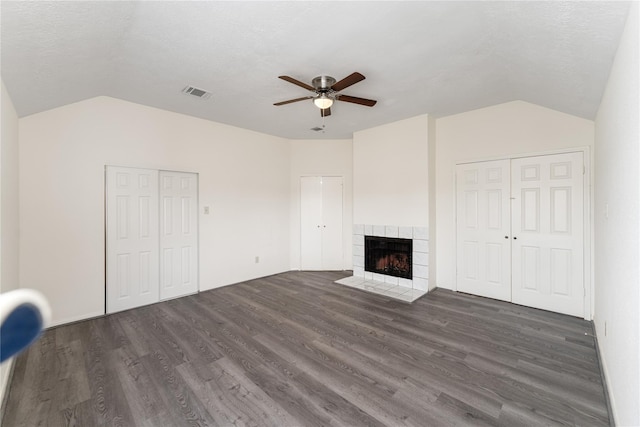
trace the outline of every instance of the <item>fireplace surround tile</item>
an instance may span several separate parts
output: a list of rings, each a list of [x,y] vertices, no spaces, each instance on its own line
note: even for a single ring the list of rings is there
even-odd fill
[[[399,281],[398,285],[402,287],[408,288],[412,288],[413,286],[413,280],[409,279],[402,278],[398,278],[399,280]]]
[[[393,285],[370,280],[359,281],[358,279],[354,280],[354,277],[350,277],[341,279],[335,282],[340,284],[367,292],[409,303],[413,302],[422,296],[427,294],[427,290],[424,290]]]
[[[398,227],[399,231],[398,236],[400,238],[412,239],[413,237],[413,227],[409,227],[401,226],[402,227]]]
[[[397,297],[411,291],[411,289],[402,288],[398,286],[396,286],[382,292],[383,295],[385,295],[393,297]]]
[[[379,282],[384,282],[385,280],[385,275],[384,275],[377,273],[372,273],[372,280]]]
[[[353,263],[354,266],[363,267],[364,267],[364,256],[354,256]]]
[[[426,291],[428,290],[428,280],[423,278],[414,277],[413,282],[413,289],[416,289]]]
[[[396,226],[385,226],[385,236],[383,237],[396,238],[398,237],[398,227]]]
[[[352,277],[349,277],[342,279],[342,284],[349,285],[354,285],[363,283],[365,280],[362,278],[354,276],[350,276]]]
[[[398,286],[399,284],[399,278],[397,277],[385,275],[384,276],[385,283],[391,284],[395,286]]]
[[[419,265],[428,266],[428,255],[427,253],[419,252],[414,251],[412,257],[413,255],[413,264],[415,265]]]
[[[414,265],[413,268],[413,278],[419,278],[428,279],[428,267],[426,266],[418,265]]]
[[[428,253],[429,252],[428,248],[429,248],[428,244],[428,240],[420,239],[414,239],[413,244],[413,251],[416,252]]]
[[[427,240],[429,239],[428,232],[428,227],[413,227],[413,238],[416,239]]]
[[[364,257],[364,246],[358,245],[354,245],[353,248],[353,255],[356,256],[360,256]]]
[[[382,225],[374,225],[373,228],[372,236],[381,237],[386,237],[386,227]]]
[[[373,225],[369,224],[365,224],[364,227],[364,234],[367,235],[373,235]]]

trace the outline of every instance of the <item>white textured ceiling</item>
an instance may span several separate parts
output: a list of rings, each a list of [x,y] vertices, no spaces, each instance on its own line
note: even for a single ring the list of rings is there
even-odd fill
[[[601,99],[629,7],[629,2],[196,2],[109,2],[93,1],[17,2],[1,1],[1,74],[20,117],[96,96],[105,95],[270,134],[290,138],[350,138],[355,131],[426,113],[444,116],[509,101],[522,100],[593,120]],[[367,79],[344,90],[343,94],[379,100],[372,108],[341,102],[334,104],[332,116],[325,119],[325,133],[309,130],[323,124],[318,110],[309,100],[277,107],[272,103],[308,95],[304,89],[276,78],[285,74],[309,84],[314,76],[329,75],[339,80],[357,70]],[[180,93],[187,84],[212,91],[213,97],[206,102]]]

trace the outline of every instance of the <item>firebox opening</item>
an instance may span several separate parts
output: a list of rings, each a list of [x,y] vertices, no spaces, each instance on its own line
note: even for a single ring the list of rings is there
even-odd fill
[[[409,279],[412,280],[412,263],[413,243],[411,239],[391,238],[371,236],[365,236],[365,271]]]

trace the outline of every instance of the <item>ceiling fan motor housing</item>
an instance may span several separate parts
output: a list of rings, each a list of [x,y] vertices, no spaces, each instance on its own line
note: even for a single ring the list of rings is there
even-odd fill
[[[333,77],[327,76],[319,76],[312,79],[312,84],[316,91],[325,93],[331,91],[331,87],[337,82]]]

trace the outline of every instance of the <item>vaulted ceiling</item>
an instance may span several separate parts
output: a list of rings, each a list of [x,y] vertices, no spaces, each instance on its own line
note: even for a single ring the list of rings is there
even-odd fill
[[[398,2],[212,2],[147,2],[129,1],[25,2],[1,1],[1,75],[20,117],[97,96],[104,95],[278,136],[290,138],[351,138],[352,132],[422,114],[445,116],[513,100],[522,100],[588,119],[595,117],[628,12],[629,2]],[[379,100],[373,108],[342,102],[334,104],[332,116],[323,119],[311,100],[275,107],[273,103],[310,94],[302,88],[276,78],[284,74],[309,84],[315,76],[330,75],[339,80],[357,70],[367,79],[344,90],[344,94]],[[211,98],[205,101],[181,93],[188,84],[212,92]],[[324,133],[309,130],[325,124]]]

